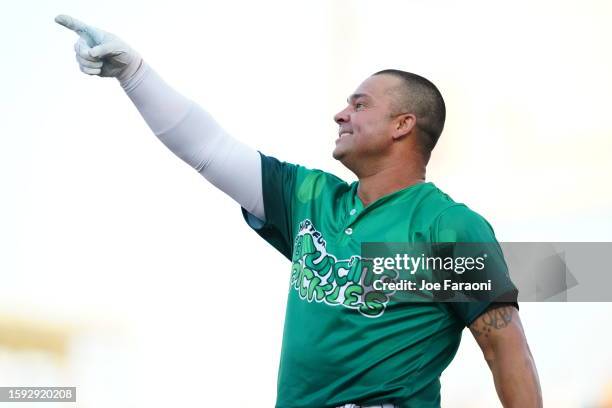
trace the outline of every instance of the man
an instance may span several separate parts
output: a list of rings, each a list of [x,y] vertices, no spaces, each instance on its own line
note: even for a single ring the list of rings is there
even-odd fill
[[[81,70],[87,74],[116,77],[156,136],[172,151],[241,205],[246,222],[293,263],[278,381],[277,408],[392,407],[440,407],[440,375],[455,355],[464,326],[469,326],[492,371],[499,398],[505,407],[542,407],[538,376],[519,318],[516,291],[506,274],[494,272],[493,279],[501,285],[490,299],[471,302],[402,302],[385,291],[372,289],[375,276],[364,267],[367,259],[360,256],[362,242],[395,242],[430,243],[493,242],[496,247],[491,256],[498,266],[506,266],[490,226],[482,217],[447,196],[425,178],[425,166],[444,126],[445,106],[437,87],[423,77],[397,70],[380,71],[365,80],[349,98],[347,107],[334,117],[340,128],[333,156],[358,176],[359,181],[349,184],[328,173],[283,162],[264,155],[229,136],[204,110],[166,85],[136,52],[115,36],[66,16],[58,16],[55,21],[80,34],[74,50]]]

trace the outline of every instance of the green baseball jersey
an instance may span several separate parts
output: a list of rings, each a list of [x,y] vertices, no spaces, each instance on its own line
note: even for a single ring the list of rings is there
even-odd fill
[[[487,242],[494,242],[499,249],[492,229],[485,219],[462,204],[457,203],[430,182],[423,182],[389,194],[364,207],[357,194],[358,182],[348,183],[331,174],[280,161],[261,154],[265,223],[261,222],[243,209],[245,220],[260,235],[292,262],[281,356],[278,377],[277,408],[332,408],[348,403],[367,405],[393,403],[402,408],[413,407],[424,408],[440,406],[440,375],[454,357],[460,342],[462,330],[486,310],[491,302],[396,302],[384,293],[366,286],[360,263],[361,243],[367,242],[447,242]],[[499,279],[503,284],[496,287],[516,290],[506,274],[500,273]],[[505,266],[500,250],[493,254]]]

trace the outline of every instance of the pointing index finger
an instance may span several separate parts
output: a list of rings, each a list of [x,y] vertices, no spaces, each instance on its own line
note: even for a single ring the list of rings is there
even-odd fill
[[[77,33],[81,37],[86,40],[89,46],[92,47],[98,44],[100,39],[95,37],[98,37],[95,29],[79,20],[67,15],[59,15],[55,18],[55,22]]]

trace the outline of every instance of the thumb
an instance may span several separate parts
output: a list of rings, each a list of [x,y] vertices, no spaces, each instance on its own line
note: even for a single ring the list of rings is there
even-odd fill
[[[89,56],[96,58],[103,58],[110,55],[114,56],[122,53],[119,46],[116,42],[108,42],[94,47],[89,50]]]

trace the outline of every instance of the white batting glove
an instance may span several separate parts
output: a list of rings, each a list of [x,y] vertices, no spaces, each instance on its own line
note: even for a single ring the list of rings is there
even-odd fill
[[[81,71],[89,75],[97,75],[103,77],[115,77],[121,82],[127,81],[136,73],[141,66],[143,61],[140,55],[115,35],[88,25],[67,15],[58,15],[54,21],[77,33],[80,37],[74,47]]]

